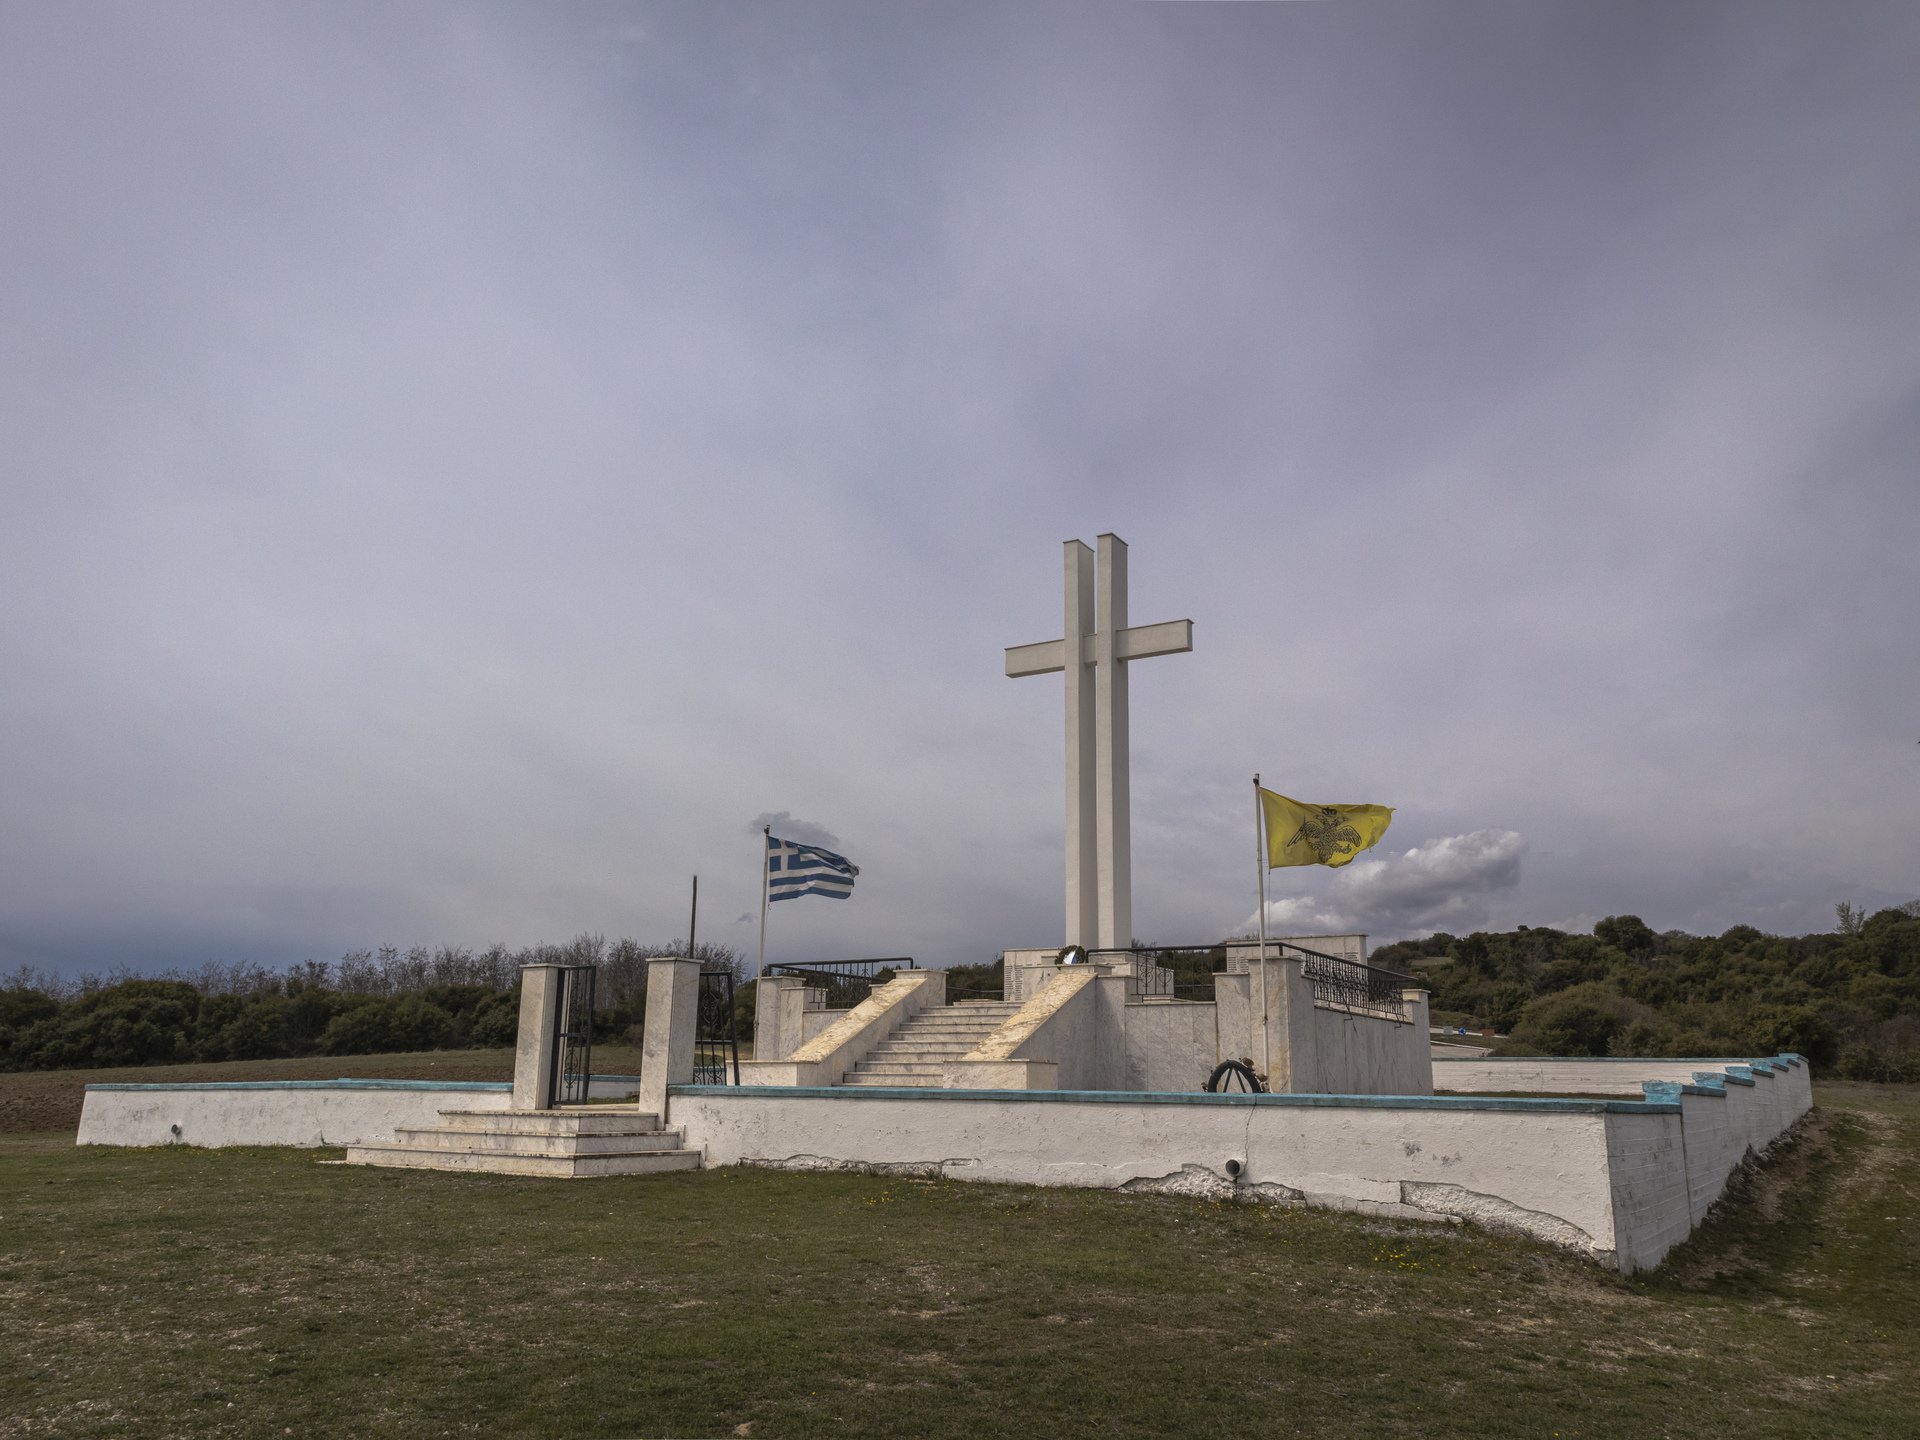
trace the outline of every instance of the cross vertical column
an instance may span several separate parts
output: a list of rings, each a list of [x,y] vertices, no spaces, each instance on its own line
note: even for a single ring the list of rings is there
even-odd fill
[[[1132,944],[1130,841],[1130,752],[1127,671],[1121,645],[1127,626],[1127,546],[1114,534],[1098,536],[1098,620],[1095,642],[1094,678],[1096,719],[1095,758],[1098,818],[1099,948],[1127,948]]]
[[[1078,539],[1065,542],[1065,626],[1064,631],[1066,784],[1065,789],[1065,943],[1092,948],[1098,944],[1099,858],[1095,722],[1096,706],[1096,671],[1086,655],[1087,640],[1096,630],[1096,595],[1093,551]]]

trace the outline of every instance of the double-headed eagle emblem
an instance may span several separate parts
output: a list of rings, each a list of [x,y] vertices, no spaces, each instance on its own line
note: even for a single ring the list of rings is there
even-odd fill
[[[1364,837],[1336,808],[1323,806],[1303,820],[1297,832],[1285,843],[1290,847],[1303,841],[1312,847],[1319,863],[1326,864],[1336,856],[1352,854],[1361,846]]]

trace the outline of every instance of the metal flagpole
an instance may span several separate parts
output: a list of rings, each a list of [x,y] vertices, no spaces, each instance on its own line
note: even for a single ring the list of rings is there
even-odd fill
[[[763,844],[760,863],[763,885],[759,948],[759,957],[756,970],[756,981],[764,975],[764,962],[768,889],[768,862],[766,852],[768,846]],[[770,838],[770,825],[763,827],[763,835]]]
[[[1266,889],[1268,860],[1264,832],[1264,810],[1260,800],[1260,778],[1257,772],[1253,778],[1256,815],[1256,844],[1259,948],[1260,968],[1260,996],[1262,1015],[1262,1073],[1271,1079],[1269,1018],[1267,984]]]
[[[695,934],[697,923],[698,878],[695,873],[692,884],[692,906],[689,927],[688,959],[697,959],[695,943]]]

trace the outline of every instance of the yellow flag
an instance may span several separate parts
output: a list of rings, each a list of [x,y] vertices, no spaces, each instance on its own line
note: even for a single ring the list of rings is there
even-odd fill
[[[1258,792],[1264,813],[1270,868],[1315,864],[1338,867],[1348,864],[1359,853],[1374,846],[1389,828],[1394,808],[1370,804],[1350,805],[1316,805],[1303,803],[1261,788]]]

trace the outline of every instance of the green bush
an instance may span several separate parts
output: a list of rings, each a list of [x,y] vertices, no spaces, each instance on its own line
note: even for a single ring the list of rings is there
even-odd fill
[[[517,1044],[517,1032],[520,1004],[520,988],[518,984],[506,993],[494,993],[478,1002],[466,1035],[470,1044],[485,1048],[510,1048]]]
[[[193,1037],[201,1001],[196,988],[181,982],[134,980],[101,990],[18,1032],[8,1050],[8,1068],[48,1068],[109,1067],[183,1062],[194,1058]]]
[[[1516,1031],[1517,1036],[1531,1041],[1541,1055],[1564,1057],[1604,1057],[1610,1054],[1614,1040],[1625,1029],[1620,1015],[1606,1003],[1611,998],[1602,986],[1590,982],[1529,1004]]]
[[[331,1022],[321,1038],[320,1049],[331,1056],[430,1050],[441,1047],[453,1032],[453,1017],[415,995],[396,1000],[377,1000],[344,1012]]]

